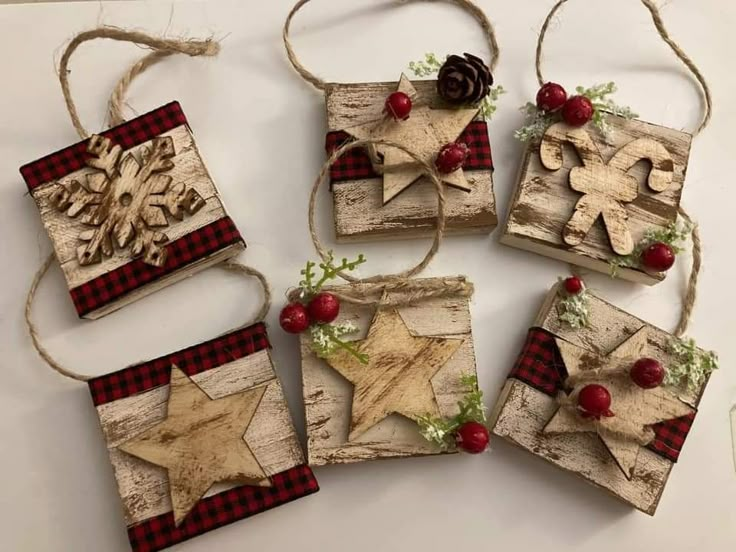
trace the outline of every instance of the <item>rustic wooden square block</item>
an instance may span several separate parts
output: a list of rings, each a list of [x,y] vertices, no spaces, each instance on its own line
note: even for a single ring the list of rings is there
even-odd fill
[[[150,552],[162,549],[221,526],[316,492],[318,485],[306,463],[295,433],[281,385],[273,368],[265,325],[259,323],[186,349],[103,376],[90,380],[89,386],[101,425],[122,502],[131,547],[136,552]],[[172,366],[182,370],[212,401],[253,389],[266,388],[243,438],[272,484],[268,487],[219,483],[212,486],[179,525],[175,524],[167,469],[147,462],[120,450],[120,446],[166,419]]]
[[[437,216],[437,193],[430,180],[424,176],[384,206],[382,196],[382,177],[371,170],[369,155],[358,150],[348,153],[350,170],[332,170],[331,175],[336,238],[338,242],[415,238],[433,235]],[[328,154],[350,138],[343,130],[364,121],[378,120],[383,116],[385,98],[397,89],[397,82],[382,83],[330,84],[325,92],[328,130]],[[464,171],[472,190],[466,191],[446,186],[446,234],[466,234],[489,233],[496,227],[497,221],[492,174],[492,160],[481,169],[467,162]],[[489,152],[486,122],[478,116],[466,129],[460,139],[473,149]],[[411,81],[421,98],[425,98],[431,108],[448,108],[436,92],[436,80]]]
[[[314,466],[355,462],[374,459],[441,454],[442,450],[422,437],[415,421],[395,413],[383,419],[353,440],[349,439],[353,393],[353,385],[312,351],[309,335],[301,335],[302,374],[308,444],[308,464]],[[466,389],[461,385],[460,376],[464,374],[477,374],[468,300],[464,297],[424,300],[415,305],[399,307],[398,313],[412,335],[463,339],[462,344],[430,380],[440,414],[444,417],[454,416],[458,411],[457,403],[465,396]],[[359,330],[352,338],[356,340],[364,339],[376,312],[376,307],[363,307],[343,302],[337,323],[353,322]],[[348,293],[352,286],[341,286],[333,289]],[[390,297],[400,297],[402,292],[391,292]]]
[[[594,433],[571,433],[557,434],[543,433],[543,429],[558,409],[557,394],[561,388],[565,367],[554,341],[557,337],[595,353],[607,354],[644,327],[648,332],[646,356],[655,358],[665,366],[675,361],[668,345],[673,336],[625,312],[589,293],[590,326],[575,330],[559,320],[561,296],[556,285],[548,295],[531,329],[521,354],[505,385],[491,414],[490,423],[494,434],[567,471],[571,472],[628,504],[650,515],[654,514],[670,474],[694,419],[694,414],[652,426],[657,437],[648,445],[640,447],[631,479],[627,479],[601,439]],[[705,381],[697,390],[677,389],[678,398],[696,409],[706,385]]]
[[[619,203],[629,218],[623,221],[634,243],[638,243],[648,229],[664,227],[676,220],[687,167],[692,138],[688,133],[644,122],[608,115],[608,121],[613,130],[609,144],[591,123],[584,127],[593,145],[578,144],[577,150],[556,135],[549,142],[552,150],[564,149],[559,170],[550,170],[544,166],[540,157],[540,142],[529,143],[522,160],[518,182],[507,221],[501,239],[502,243],[544,255],[593,270],[610,273],[610,260],[616,257],[601,217],[597,218],[579,245],[569,245],[563,238],[563,232],[582,198],[590,198],[591,194],[582,194],[572,189],[570,182],[571,171],[577,171],[575,176],[584,180],[592,165],[604,175],[596,185],[584,181],[583,186],[600,186],[608,197],[626,197]],[[624,147],[639,139],[648,139],[664,147],[670,159],[658,159],[656,164],[664,170],[660,174],[671,173],[671,180],[664,190],[656,191],[646,182],[655,167],[643,158],[642,151],[652,153],[651,145],[623,155]],[[658,283],[666,276],[662,273],[649,273],[637,268],[620,268],[617,273],[623,279],[648,284]],[[613,164],[628,166],[629,159],[633,166],[627,170],[613,170]],[[621,164],[610,162],[616,153]]]
[[[76,308],[81,317],[96,319],[150,293],[241,252],[245,246],[243,239],[222,205],[218,191],[201,158],[187,121],[178,103],[172,103],[22,167],[21,171],[51,240]]]

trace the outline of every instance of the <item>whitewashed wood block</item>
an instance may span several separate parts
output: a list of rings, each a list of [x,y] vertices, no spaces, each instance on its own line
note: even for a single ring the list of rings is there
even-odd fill
[[[630,478],[626,477],[600,438],[595,433],[544,433],[543,429],[558,409],[557,393],[561,391],[566,372],[555,337],[604,356],[644,327],[648,330],[645,356],[655,358],[666,367],[676,362],[669,346],[674,336],[623,311],[589,292],[590,323],[588,327],[574,329],[559,319],[561,295],[556,285],[548,295],[529,333],[521,353],[491,413],[490,422],[493,434],[565,470],[573,473],[637,509],[650,515],[654,515],[672,469],[694,420],[694,414],[651,426],[657,436],[649,445],[640,448]],[[698,405],[706,385],[706,381],[698,389],[673,388],[680,400],[694,408]]]
[[[333,166],[331,172],[333,204],[336,238],[338,242],[352,242],[426,237],[433,234],[437,216],[437,191],[428,178],[421,178],[384,205],[383,196],[382,177],[373,171],[368,153],[363,150],[351,150]],[[498,225],[493,188],[493,166],[486,122],[477,116],[466,128],[457,141],[467,143],[471,151],[463,169],[470,188],[469,192],[446,185],[446,233],[451,234],[468,234],[489,233]],[[351,138],[344,129],[382,118],[386,96],[397,90],[398,82],[377,83],[329,84],[325,92],[328,130],[327,147],[329,154]],[[434,109],[449,108],[437,94],[435,79],[412,82],[421,100]]]
[[[273,367],[265,325],[259,323],[177,352],[90,380],[89,386],[113,467],[123,509],[131,547],[134,552],[151,552],[165,548],[226,524],[242,519],[317,491],[318,485],[305,460],[295,432],[280,382]],[[175,523],[167,469],[124,452],[120,447],[166,419],[172,366],[179,368],[213,401],[252,390],[262,390],[262,397],[242,437],[270,482],[270,486],[245,485],[237,483],[218,483],[212,486],[179,524]]]
[[[241,252],[246,244],[223,206],[217,189],[200,155],[186,119],[178,103],[172,103],[28,164],[20,169],[49,236],[79,316],[92,319],[98,318],[157,290]]]
[[[689,158],[692,136],[688,133],[644,122],[608,115],[607,119],[613,131],[607,141],[591,123],[577,130],[560,122],[550,128],[542,141],[529,142],[523,157],[509,215],[503,230],[502,243],[596,271],[610,273],[610,262],[621,254],[626,254],[643,239],[647,230],[661,229],[676,221]],[[665,273],[654,273],[635,267],[618,269],[617,275],[624,279],[651,285],[664,279]]]
[[[324,359],[320,358],[312,351],[309,334],[302,334],[301,340],[302,374],[308,444],[307,449],[308,463],[312,466],[355,462],[374,459],[441,454],[447,452],[422,437],[414,420],[396,413],[389,414],[353,439],[350,439],[354,386]],[[454,352],[430,380],[439,414],[444,417],[452,417],[458,413],[457,402],[464,398],[466,390],[460,382],[463,374],[477,374],[468,299],[459,296],[419,301],[416,305],[397,307],[398,314],[412,336],[446,338],[460,342]],[[356,341],[365,339],[376,313],[376,307],[362,307],[343,302],[339,316],[335,323],[353,322],[359,330],[349,338]],[[355,289],[352,285],[331,288],[346,294]],[[403,292],[390,292],[389,298],[400,298]],[[406,403],[411,404],[413,399],[408,395]]]

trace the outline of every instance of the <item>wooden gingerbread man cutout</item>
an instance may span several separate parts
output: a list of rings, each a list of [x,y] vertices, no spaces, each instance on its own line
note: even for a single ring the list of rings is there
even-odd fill
[[[555,171],[563,167],[563,143],[570,143],[578,153],[583,165],[572,168],[569,177],[570,188],[585,195],[578,200],[573,213],[563,230],[563,241],[573,246],[581,243],[598,217],[602,217],[613,251],[620,255],[628,255],[634,251],[634,243],[627,224],[628,215],[623,203],[632,202],[638,196],[638,181],[627,172],[640,160],[649,160],[652,166],[648,178],[648,185],[654,192],[661,192],[667,189],[672,182],[674,167],[672,157],[664,146],[652,139],[644,138],[635,139],[619,149],[606,164],[598,147],[585,129],[573,127],[563,123],[555,123],[547,129],[540,145],[540,161],[545,168]]]

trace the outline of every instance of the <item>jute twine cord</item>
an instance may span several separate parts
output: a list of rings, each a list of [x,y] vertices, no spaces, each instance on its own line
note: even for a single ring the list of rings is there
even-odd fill
[[[289,61],[302,78],[319,90],[323,91],[328,87],[328,83],[311,72],[301,63],[293,48],[290,38],[290,28],[293,17],[304,5],[310,2],[310,0],[300,0],[293,6],[286,19],[283,30],[283,40]],[[444,0],[460,7],[474,17],[483,30],[491,53],[489,66],[493,72],[497,65],[500,52],[493,25],[482,10],[470,0]],[[397,0],[397,3],[403,4],[412,1],[424,1],[422,0]]]
[[[379,145],[397,148],[411,157],[414,162],[420,165],[434,186],[437,193],[437,217],[435,234],[430,249],[418,264],[402,272],[386,275],[381,274],[361,279],[344,272],[338,273],[342,278],[353,284],[358,284],[350,294],[335,293],[341,300],[358,305],[375,305],[380,303],[380,295],[385,291],[401,291],[402,298],[388,303],[393,306],[409,304],[435,297],[458,296],[470,297],[473,292],[473,286],[462,277],[437,280],[409,280],[423,270],[435,256],[441,244],[446,223],[445,210],[445,194],[443,185],[435,167],[405,147],[392,141],[376,139],[365,139],[347,143],[335,150],[323,165],[312,187],[309,199],[308,218],[310,235],[315,248],[323,260],[328,259],[328,252],[318,236],[315,220],[315,211],[317,195],[321,185],[328,180],[330,168],[341,156],[353,149]],[[293,299],[298,294],[298,290],[289,295]]]
[[[703,115],[699,125],[692,134],[696,136],[708,125],[712,114],[712,98],[709,86],[702,73],[692,60],[670,36],[665,26],[658,7],[653,0],[640,0],[649,11],[656,29],[662,39],[691,72],[699,83],[703,99]],[[682,296],[682,305],[680,317],[674,333],[677,337],[681,337],[687,330],[694,307],[697,295],[697,283],[702,264],[701,242],[698,227],[684,209],[680,206],[679,214],[687,222],[692,225],[692,263],[691,270],[687,285]],[[555,16],[561,8],[569,0],[558,0],[551,9],[544,21],[539,34],[536,50],[536,57],[535,62],[537,79],[540,86],[547,82],[542,73],[541,66],[543,54],[543,43],[548,29]]]
[[[33,319],[33,303],[39,285],[55,258],[55,254],[50,254],[35,274],[25,303],[25,322],[34,347],[41,358],[55,371],[61,375],[82,382],[88,381],[94,377],[78,373],[60,364],[51,354],[42,343],[37,326]],[[247,322],[242,326],[247,326],[264,319],[271,307],[272,295],[270,286],[265,276],[257,270],[233,261],[228,261],[215,265],[220,268],[242,275],[257,278],[261,284],[263,292],[263,302],[258,312],[251,322]]]
[[[90,134],[82,125],[70,91],[68,66],[70,58],[77,48],[84,42],[96,39],[108,39],[126,42],[132,42],[155,50],[132,66],[120,80],[112,95],[109,108],[110,119],[116,124],[124,121],[121,114],[125,94],[132,80],[143,71],[163,58],[175,53],[181,53],[191,56],[215,56],[219,51],[219,44],[212,39],[204,40],[185,40],[154,37],[142,32],[125,30],[112,27],[102,27],[80,33],[73,38],[67,46],[61,57],[59,67],[59,78],[66,105],[73,124],[82,140],[88,138]]]

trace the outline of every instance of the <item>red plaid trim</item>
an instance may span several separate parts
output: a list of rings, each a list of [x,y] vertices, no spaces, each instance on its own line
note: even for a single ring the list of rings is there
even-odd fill
[[[310,468],[304,464],[272,476],[272,487],[242,486],[200,500],[194,507],[179,527],[175,527],[173,512],[149,519],[128,529],[128,536],[133,552],[155,552],[241,519],[243,519],[318,491],[319,486]]]
[[[651,426],[655,433],[655,438],[648,446],[649,449],[665,457],[673,462],[677,462],[686,438],[691,428],[695,418],[695,412],[688,415],[656,424]]]
[[[472,121],[465,129],[457,141],[465,143],[470,149],[470,153],[463,167],[464,170],[493,170],[492,153],[487,128],[486,121]],[[347,152],[334,163],[330,170],[331,182],[337,182],[349,180],[372,178],[380,176],[373,169],[367,152],[360,147]],[[327,134],[326,141],[326,149],[329,155],[341,146],[352,140],[351,136],[343,131],[332,131]]]
[[[528,333],[527,339],[509,377],[517,379],[552,397],[556,396],[567,376],[567,372],[556,344],[554,335],[540,328],[531,328]]]
[[[76,309],[80,317],[104,306],[130,292],[146,284],[161,278],[230,245],[240,242],[244,243],[243,239],[232,220],[227,216],[186,235],[166,245],[167,257],[164,266],[158,267],[147,264],[139,258],[79,286],[70,291]]]
[[[187,123],[187,120],[178,102],[173,102],[99,134],[105,137],[110,138],[114,144],[119,144],[126,150],[145,142],[167,131]],[[21,167],[20,171],[30,191],[43,184],[63,177],[85,166],[86,161],[89,157],[87,150],[88,139],[65,148]]]
[[[556,397],[559,391],[563,390],[563,383],[567,376],[567,372],[555,341],[555,336],[549,332],[540,328],[531,328],[528,333],[527,339],[512,371],[509,376],[522,382],[552,397]],[[665,421],[651,426],[655,433],[655,439],[646,447],[654,452],[673,462],[677,462],[681,450],[692,425],[695,414]]]
[[[110,374],[91,379],[88,383],[95,407],[157,387],[168,384],[170,380],[171,367],[174,363],[189,376],[209,370],[255,353],[270,347],[265,324],[258,323],[171,354],[126,368]]]

